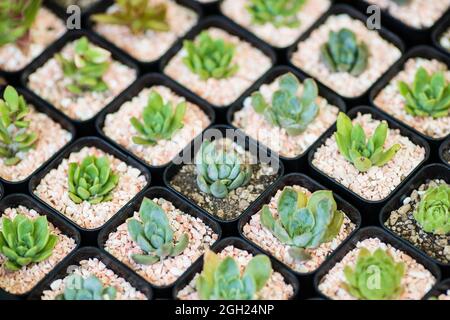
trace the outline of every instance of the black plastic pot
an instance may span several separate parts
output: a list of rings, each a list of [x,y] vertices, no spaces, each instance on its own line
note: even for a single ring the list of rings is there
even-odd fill
[[[314,285],[317,292],[322,298],[330,299],[320,291],[318,287],[323,277],[327,275],[330,270],[346,256],[346,254],[356,248],[356,244],[360,241],[370,238],[378,238],[383,242],[389,244],[396,249],[405,253],[422,265],[436,278],[436,282],[439,282],[441,275],[439,268],[434,263],[417,251],[408,245],[398,240],[391,235],[380,228],[376,227],[368,227],[360,230],[336,252],[333,257],[322,265],[315,276],[314,281]]]
[[[424,167],[412,177],[408,184],[402,187],[381,210],[379,217],[380,223],[387,232],[416,248],[418,250],[429,257],[429,259],[440,266],[444,272],[444,276],[447,272],[450,277],[450,263],[445,264],[432,257],[429,256],[419,248],[415,246],[407,240],[403,238],[387,227],[384,224],[390,216],[391,212],[398,209],[403,205],[403,201],[405,198],[410,196],[413,190],[417,190],[420,186],[428,180],[438,179],[442,179],[449,183],[450,183],[450,171],[445,165],[439,164],[432,164]]]
[[[26,178],[22,180],[18,181],[10,181],[0,177],[0,181],[5,187],[6,192],[11,193],[18,192],[22,192],[26,193],[29,180],[39,171],[44,167],[57,156],[57,154],[66,148],[75,138],[77,133],[74,126],[68,119],[64,117],[53,109],[49,108],[38,99],[26,89],[16,88],[17,92],[22,95],[28,104],[32,105],[35,109],[37,111],[45,114],[49,117],[54,121],[61,125],[61,127],[71,133],[72,137],[68,143],[52,156],[44,162]],[[0,87],[0,96],[3,97],[3,92],[6,87]]]
[[[197,0],[190,0],[197,3],[202,6],[205,17],[206,16],[218,14],[220,14],[220,5],[222,1],[223,0],[216,0],[209,2],[207,2],[203,3]]]
[[[55,12],[57,12],[59,16],[64,18],[65,19],[66,19],[72,15],[67,12],[68,6],[64,6],[56,1],[57,0],[45,0],[48,6],[52,8]],[[97,7],[101,4],[103,0],[96,0],[96,2],[92,3],[89,5],[83,8],[80,7],[81,11],[81,19],[82,21]]]
[[[111,47],[113,47],[124,56],[138,65],[143,72],[157,72],[160,60],[167,56],[170,49],[159,58],[151,62],[147,62],[141,61],[133,57],[128,53],[124,50],[118,47],[113,43],[105,38],[101,38]],[[93,31],[94,29],[94,23],[90,18],[91,15],[105,12],[110,6],[114,4],[114,0],[104,0],[101,4],[97,6],[92,10],[90,11],[89,15],[86,19],[87,28]],[[192,0],[175,0],[176,3],[192,10],[198,15],[198,21],[203,17],[203,9],[201,5],[197,2]],[[171,48],[177,44],[185,36],[183,36],[178,39],[170,46]]]
[[[100,261],[104,263],[106,267],[114,272],[118,276],[123,278],[128,282],[136,289],[143,293],[149,300],[153,298],[153,293],[151,287],[134,274],[125,268],[120,264],[118,264],[107,255],[95,247],[83,247],[70,255],[67,260],[52,271],[47,278],[34,289],[28,298],[30,300],[40,300],[44,290],[49,290],[51,283],[59,279],[63,279],[67,274],[67,268],[73,265],[78,265],[81,260],[92,259],[96,258]]]
[[[362,21],[365,24],[367,17],[352,7],[347,5],[339,4],[338,5],[334,5],[319,19],[313,24],[311,28],[300,37],[288,50],[288,59],[291,66],[297,69],[300,69],[292,63],[292,55],[296,52],[299,43],[309,38],[313,31],[325,23],[327,19],[331,16],[342,14],[348,14],[351,18]],[[405,47],[401,39],[387,29],[383,27],[377,31],[381,37],[395,46],[403,53]],[[373,86],[372,84],[364,93],[356,97],[342,97],[347,104],[347,108],[349,109],[355,106],[366,103],[368,94]],[[307,73],[303,72],[309,77],[311,76]],[[327,87],[329,90],[334,91],[333,90]]]
[[[442,51],[448,55],[449,53],[450,55],[450,50],[445,48],[440,44],[440,40],[443,35],[450,27],[450,10],[442,20],[435,26],[433,31],[432,34],[432,41],[434,46]]]
[[[150,165],[127,149],[116,142],[105,134],[103,130],[105,119],[108,114],[117,112],[121,108],[123,104],[131,100],[139,94],[144,89],[159,85],[165,86],[171,90],[176,94],[183,97],[188,101],[196,105],[209,117],[211,124],[215,123],[215,115],[214,111],[210,105],[205,103],[205,101],[200,99],[196,96],[163,74],[151,73],[140,78],[130,87],[113,101],[110,105],[99,113],[96,122],[96,127],[97,131],[101,137],[117,147],[125,153],[129,154],[150,168],[154,176],[154,181],[158,183],[162,183],[162,178],[163,172],[170,162],[166,164],[157,166]],[[125,118],[124,121],[128,121]]]
[[[120,215],[117,215],[107,223],[99,234],[98,239],[98,246],[103,250],[105,250],[105,244],[111,232],[116,231],[117,227],[126,222],[127,219],[133,216],[134,212],[139,211],[140,206],[144,197],[151,199],[156,198],[163,198],[169,201],[178,209],[192,216],[200,219],[218,235],[218,238],[216,242],[220,240],[222,231],[219,224],[201,212],[196,208],[168,189],[160,187],[152,187],[142,194],[129,205]],[[174,283],[164,286],[158,286],[151,283],[149,284],[153,287],[159,298],[170,298],[171,294],[171,290],[178,279]],[[118,264],[122,264],[124,268],[128,269],[144,281],[148,282],[131,268],[127,266],[107,251],[104,252],[112,257],[110,258]]]
[[[297,69],[287,66],[276,66],[267,73],[259,80],[247,90],[246,90],[244,95],[232,104],[227,114],[227,120],[228,124],[234,127],[233,124],[234,114],[242,109],[244,105],[244,102],[253,92],[258,91],[263,84],[269,84],[282,75],[289,72],[293,73],[302,83],[307,77]],[[306,156],[310,148],[307,148],[303,153],[295,157],[290,158],[278,155],[285,165],[286,170],[293,171],[298,171],[303,169],[307,164],[307,158]],[[337,95],[325,87],[318,83],[319,95],[324,98],[331,104],[339,108],[341,112],[346,112],[346,106],[344,101]],[[239,130],[246,134],[242,129],[236,128]]]
[[[246,150],[251,152],[255,157],[256,155],[259,163],[263,155],[271,163],[278,167],[277,176],[277,180],[284,174],[284,166],[272,152],[266,148],[254,142],[237,130],[236,130],[229,126],[220,125],[216,125],[205,131],[205,135],[213,133],[220,133],[221,137],[225,137],[229,129],[234,135],[234,137],[227,137],[233,140]],[[251,206],[244,210],[242,214],[231,220],[225,220],[215,216],[199,206],[191,199],[182,193],[175,190],[171,184],[172,179],[180,170],[184,165],[171,163],[166,169],[164,173],[164,182],[166,186],[192,204],[199,210],[210,217],[214,220],[220,223],[225,236],[227,236],[235,234],[236,229],[239,218],[247,212]],[[194,159],[203,140],[203,135],[198,137],[180,153],[179,157],[183,160],[183,155],[189,155],[190,159],[190,163],[195,164]],[[253,154],[253,150],[258,150],[258,155]],[[253,202],[256,202],[263,195],[262,194]],[[214,138],[218,136],[213,136]]]
[[[40,56],[30,64],[28,68],[23,73],[21,78],[22,86],[28,88],[28,77],[32,74],[39,68],[43,66],[46,62],[63,49],[65,45],[78,39],[84,36],[88,38],[90,42],[107,50],[111,53],[113,59],[135,70],[136,70],[136,80],[139,76],[139,70],[136,64],[123,55],[119,51],[114,48],[109,46],[102,38],[91,32],[83,30],[72,30],[64,35],[62,38],[57,41],[47,50],[45,54]],[[43,98],[40,97],[30,89],[29,91],[33,97],[47,108],[52,110],[73,123],[77,129],[78,133],[83,136],[87,135],[91,135],[95,133],[95,119],[98,115],[98,113],[92,118],[85,120],[79,120],[71,118],[55,107]],[[103,106],[106,108],[107,105]]]
[[[55,267],[53,270],[56,270],[60,265],[65,264],[73,252],[79,247],[81,240],[80,235],[76,228],[69,224],[56,214],[29,196],[24,194],[11,194],[0,201],[0,212],[4,212],[8,208],[15,208],[20,205],[35,210],[41,215],[47,216],[48,221],[60,230],[64,234],[75,240],[76,248],[60,262]],[[32,289],[25,294],[17,295],[12,294],[0,288],[0,300],[11,300],[24,299],[35,289]],[[36,284],[35,288],[47,281],[47,280],[51,272]]]
[[[269,45],[255,37],[252,33],[248,32],[229,20],[220,16],[211,16],[204,19],[189,32],[187,34],[185,39],[194,40],[202,31],[211,27],[215,27],[221,29],[234,36],[238,37],[243,41],[247,42],[264,53],[267,56],[271,59],[272,65],[275,65],[277,59],[275,53]],[[170,61],[183,47],[183,41],[178,41],[176,45],[170,49],[160,62],[160,70],[164,71],[165,68]],[[226,115],[229,105],[224,106],[212,105],[216,113],[218,123],[225,123],[226,119]],[[245,96],[245,92],[239,97]],[[203,98],[199,97],[200,99],[204,100]]]
[[[103,228],[104,225],[94,229],[83,228],[48,204],[37,196],[34,191],[44,177],[53,169],[57,168],[63,160],[68,158],[71,153],[80,151],[84,147],[95,147],[109,154],[133,167],[138,169],[146,177],[147,185],[126,204],[113,216],[121,215],[132,202],[136,198],[145,192],[145,189],[150,185],[151,177],[150,173],[145,166],[123,153],[121,151],[100,139],[96,137],[84,137],[74,142],[61,153],[49,164],[42,170],[31,178],[29,185],[29,193],[48,209],[56,213],[69,223],[75,226],[80,232],[82,236],[82,245],[96,245],[97,238],[99,231]]]
[[[409,59],[418,57],[428,59],[436,59],[446,64],[450,69],[450,56],[444,54],[431,47],[425,46],[421,46],[413,48],[409,51],[381,78],[377,82],[373,87],[370,93],[370,103],[390,119],[403,125],[424,139],[430,144],[433,158],[436,154],[440,144],[447,137],[440,138],[434,138],[427,136],[403,122],[397,119],[377,106],[374,101],[379,94],[391,81],[396,75],[404,69],[404,65]],[[450,136],[450,132],[447,136]]]
[[[243,250],[245,250],[253,255],[262,254],[264,253],[256,248],[246,241],[240,238],[234,237],[229,237],[222,240],[214,244],[211,248],[212,252],[218,253],[227,247],[230,246]],[[197,273],[200,273],[203,269],[203,255],[201,259],[191,266],[189,270],[180,277],[173,290],[173,299],[177,299],[178,292],[180,291],[189,284]],[[300,286],[295,276],[282,265],[277,261],[271,258],[272,267],[274,271],[279,272],[287,283],[291,284],[294,290],[294,293],[290,300],[296,299],[299,293]]]
[[[375,201],[364,199],[363,197],[348,189],[331,177],[324,173],[314,166],[312,162],[314,155],[318,148],[324,144],[326,140],[332,136],[336,131],[336,124],[328,130],[326,134],[314,144],[308,156],[308,161],[313,177],[336,192],[340,193],[348,199],[362,212],[363,221],[362,225],[366,226],[370,224],[376,224],[378,219],[377,217],[380,209],[418,170],[428,160],[430,153],[430,147],[426,141],[409,130],[394,122],[379,111],[377,109],[365,106],[360,106],[348,112],[348,116],[352,119],[356,117],[358,113],[365,114],[371,114],[373,119],[382,120],[386,120],[390,129],[398,129],[401,135],[409,138],[413,143],[422,147],[425,149],[425,157],[419,165],[384,199]]]
[[[287,186],[299,185],[307,189],[312,192],[319,190],[326,190],[326,188],[304,174],[295,173],[284,176],[279,180],[259,198],[239,220],[238,229],[239,235],[256,247],[284,265],[283,262],[274,257],[272,253],[265,250],[248,238],[246,236],[243,231],[244,226],[249,222],[252,216],[260,211],[264,205],[269,203],[271,199],[277,192]],[[348,218],[356,225],[355,229],[342,244],[331,253],[327,259],[327,260],[333,257],[333,252],[335,252],[359,229],[361,222],[361,216],[358,210],[353,206],[344,200],[339,195],[333,194],[339,209],[345,212]],[[314,294],[312,283],[313,277],[316,270],[305,273],[298,272],[285,265],[288,269],[298,277],[302,288],[302,294],[306,294],[310,296]]]
[[[439,149],[439,157],[441,161],[442,162],[449,167],[450,167],[450,162],[447,161],[445,156],[444,155],[445,151],[446,152],[449,154],[448,158],[450,158],[450,137],[443,142],[442,143]]]
[[[446,294],[449,289],[450,291],[450,279],[447,279],[435,285],[431,291],[425,296],[424,300],[428,300],[436,297],[442,294]]]

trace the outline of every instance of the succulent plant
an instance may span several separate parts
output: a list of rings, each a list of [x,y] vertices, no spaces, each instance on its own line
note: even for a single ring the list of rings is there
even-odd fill
[[[8,270],[12,271],[16,271],[29,264],[41,262],[47,259],[52,255],[52,251],[58,241],[58,237],[50,232],[46,216],[40,216],[33,220],[22,214],[19,214],[12,220],[6,217],[2,217],[2,226],[0,234],[0,251],[7,259],[3,266]]]
[[[307,0],[251,0],[247,8],[252,18],[252,23],[259,25],[269,23],[278,28],[281,27],[285,27],[294,28],[299,26],[300,22],[297,17],[297,15]]]
[[[106,50],[90,43],[87,37],[83,36],[74,43],[74,55],[73,59],[67,59],[60,54],[56,54],[55,57],[60,64],[62,68],[64,75],[71,80],[66,89],[77,95],[87,91],[102,92],[108,90],[108,87],[102,78],[107,71],[110,65],[110,60],[111,54]]]
[[[75,274],[71,274],[65,278],[64,283],[65,287],[63,293],[56,296],[56,300],[115,300],[116,296],[116,290],[113,286],[104,287],[102,283],[96,276],[92,275],[84,279],[81,275]]]
[[[447,184],[442,184],[436,187],[431,187],[426,190],[420,201],[418,208],[414,213],[414,217],[418,223],[425,232],[441,235],[446,235],[450,234],[450,186]]]
[[[270,260],[266,255],[257,255],[250,260],[245,269],[242,275],[239,266],[232,257],[227,257],[221,260],[218,255],[208,249],[204,256],[203,270],[197,279],[196,284],[196,289],[201,300],[252,300],[256,298],[256,294],[264,287],[270,277],[272,272],[272,268]]]
[[[117,186],[119,179],[119,175],[114,173],[111,169],[108,158],[104,156],[98,158],[94,156],[87,156],[82,160],[81,164],[75,163],[69,163],[68,172],[69,192],[69,196],[72,201],[77,204],[87,201],[92,204],[97,204],[101,202],[110,201],[112,198],[111,191]]]
[[[347,282],[343,284],[344,288],[353,296],[362,300],[384,300],[395,299],[402,293],[403,289],[401,283],[402,278],[405,272],[405,267],[403,262],[396,263],[388,252],[382,249],[377,249],[373,254],[367,249],[363,247],[360,250],[357,260],[356,265],[354,269],[348,266],[344,267],[344,274]]]
[[[160,32],[169,31],[170,27],[167,21],[167,5],[163,3],[156,4],[152,4],[152,1],[146,0],[114,0],[118,10],[117,10],[110,13],[96,14],[91,17],[95,22],[109,24],[120,25],[129,27],[134,34],[139,34],[149,30]]]
[[[18,153],[26,152],[34,147],[38,139],[37,133],[29,131],[29,126],[30,122],[25,119],[30,110],[23,96],[19,95],[15,89],[11,86],[7,86],[3,94],[3,100],[0,98],[0,157],[4,159],[4,164],[8,166],[15,165],[21,161],[21,159]]]
[[[412,0],[390,0],[401,6],[408,5],[411,1]]]
[[[298,95],[298,90],[300,85],[298,80],[291,72],[279,78],[279,89],[273,95],[271,103],[268,103],[260,92],[256,92],[252,94],[252,105],[256,113],[263,114],[268,122],[274,125],[285,129],[288,134],[293,136],[301,134],[316,117],[319,112],[319,107],[316,102],[318,91],[317,85],[313,79],[306,79],[303,84],[303,90],[301,98]]]
[[[177,130],[183,127],[183,121],[186,109],[186,102],[181,102],[173,109],[171,102],[164,103],[163,98],[155,91],[151,91],[147,105],[144,109],[142,115],[143,119],[143,123],[133,116],[130,121],[132,125],[138,132],[141,136],[134,136],[132,139],[134,143],[142,145],[152,145],[156,144],[158,140],[165,139],[170,139]]]
[[[10,43],[15,43],[24,51],[28,49],[29,39],[29,31],[37,16],[39,10],[41,6],[42,0],[17,0],[13,1],[9,0],[0,0],[0,47]]]
[[[222,39],[213,39],[207,31],[203,31],[195,41],[187,40],[183,41],[183,48],[187,51],[187,56],[183,58],[184,64],[194,73],[199,75],[202,80],[206,80],[210,78],[220,79],[232,77],[238,70],[239,66],[236,64],[232,63],[235,51],[235,45],[226,42]]]
[[[212,195],[217,198],[224,198],[228,195],[230,191],[245,185],[250,181],[252,174],[250,165],[242,162],[238,154],[233,150],[228,150],[224,147],[218,151],[214,142],[204,141],[197,154],[195,160],[197,171],[197,185],[201,191]]]
[[[182,253],[187,247],[189,242],[189,238],[187,234],[182,234],[175,245],[174,234],[164,210],[154,202],[148,198],[144,198],[139,211],[140,221],[133,218],[128,220],[127,224],[129,235],[139,246],[146,254],[132,254],[131,257],[135,263],[147,265],[153,264],[169,256],[173,257]]]
[[[330,31],[328,42],[321,46],[321,58],[323,62],[331,72],[347,72],[354,76],[358,76],[366,70],[368,64],[369,52],[367,45],[363,41],[359,42],[357,41],[356,36],[352,31],[346,28],[343,28],[337,32]]]
[[[401,144],[395,144],[385,151],[384,148],[384,144],[387,137],[388,127],[386,121],[382,121],[375,130],[372,136],[368,140],[363,129],[359,124],[353,125],[349,117],[342,112],[338,115],[337,124],[337,131],[335,135],[338,148],[341,154],[361,172],[367,171],[373,166],[381,167],[390,161],[401,148]]]
[[[343,221],[344,215],[342,211],[337,210],[337,206],[331,191],[322,190],[314,192],[309,198],[304,192],[295,190],[291,187],[285,187],[282,192],[278,200],[277,207],[277,213],[278,217],[274,218],[268,206],[263,206],[260,215],[261,224],[266,228],[282,243],[290,246],[289,253],[293,258],[301,261],[311,259],[305,248],[317,248],[320,244],[328,242],[335,238],[340,231]]]
[[[443,72],[437,72],[431,75],[421,66],[416,73],[414,83],[410,86],[401,80],[398,84],[399,91],[406,101],[405,108],[406,112],[414,116],[430,116],[434,118],[445,117],[449,116],[450,112],[450,85],[446,79]]]

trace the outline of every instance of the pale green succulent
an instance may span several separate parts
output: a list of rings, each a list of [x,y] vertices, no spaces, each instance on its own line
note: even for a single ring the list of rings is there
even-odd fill
[[[450,186],[447,184],[438,185],[440,186],[428,188],[420,201],[418,208],[413,214],[415,219],[425,232],[441,235],[446,235],[450,234]]]
[[[307,0],[251,0],[247,8],[247,9],[251,16],[254,24],[260,25],[269,23],[278,28],[283,27],[295,28],[300,26],[300,22],[297,15]]]
[[[102,283],[96,276],[92,275],[84,279],[81,275],[76,274],[72,274],[65,278],[64,283],[65,287],[63,293],[56,296],[55,300],[115,300],[117,291],[114,287],[110,286],[105,288]]]

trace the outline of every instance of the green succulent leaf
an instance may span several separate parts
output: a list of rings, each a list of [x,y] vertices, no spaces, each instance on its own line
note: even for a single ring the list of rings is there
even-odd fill
[[[278,28],[285,27],[292,28],[296,28],[300,26],[300,22],[297,16],[297,14],[305,4],[306,0],[251,0],[247,8],[247,9],[251,16],[253,24],[260,25],[266,24],[268,23],[273,25]]]
[[[64,292],[56,297],[56,300],[115,300],[117,292],[116,288],[112,287],[104,287],[103,283],[96,276],[92,275],[84,279],[81,275],[75,274],[71,274],[65,278],[64,283]]]

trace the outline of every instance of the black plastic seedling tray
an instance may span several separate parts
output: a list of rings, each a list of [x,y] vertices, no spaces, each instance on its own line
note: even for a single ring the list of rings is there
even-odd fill
[[[435,24],[434,30],[432,34],[432,41],[434,46],[442,51],[448,55],[450,55],[450,50],[445,48],[440,44],[440,40],[443,35],[450,27],[450,10],[442,20],[436,25]]]
[[[263,254],[263,252],[256,248],[248,242],[240,238],[234,237],[229,237],[215,243],[211,248],[212,252],[218,253],[227,247],[232,246],[239,249],[244,250],[252,254],[252,255]],[[201,260],[196,261],[196,263],[191,266],[189,270],[180,277],[175,286],[173,290],[173,299],[177,299],[178,293],[181,290],[190,283],[196,274],[201,272],[203,268],[203,255]],[[291,284],[294,290],[293,296],[290,298],[295,300],[298,295],[300,290],[304,290],[300,286],[296,277],[281,264],[277,261],[271,258],[272,267],[274,271],[279,272],[287,283]]]
[[[316,151],[321,146],[336,132],[336,123],[329,129],[325,135],[314,144],[308,156],[308,163],[311,169],[312,175],[316,179],[336,192],[340,193],[354,205],[362,212],[363,221],[362,225],[366,226],[377,223],[379,211],[382,207],[420,168],[428,160],[430,153],[430,148],[427,142],[422,138],[387,117],[375,108],[365,106],[361,106],[351,110],[347,114],[351,119],[355,118],[358,113],[365,114],[371,114],[373,119],[382,120],[386,120],[390,129],[398,129],[401,135],[409,138],[413,143],[422,147],[425,149],[425,157],[413,171],[385,198],[381,200],[375,201],[365,199],[351,190],[345,187],[334,179],[318,169],[312,163]]]
[[[168,165],[170,161],[166,164],[155,166],[146,163],[145,160],[140,158],[105,134],[103,130],[105,119],[107,115],[119,111],[123,104],[131,100],[138,95],[144,89],[160,85],[168,88],[177,95],[186,98],[186,100],[198,106],[208,117],[210,121],[210,125],[215,122],[215,113],[211,106],[201,99],[163,74],[155,73],[151,73],[140,78],[103,110],[99,114],[96,121],[96,128],[98,133],[101,137],[117,147],[127,154],[135,158],[146,166],[149,167],[153,174],[154,181],[158,183],[162,183],[162,177],[164,170]]]
[[[428,294],[425,296],[424,300],[427,300],[435,298],[442,294],[447,294],[447,291],[450,290],[450,279],[447,279],[435,285],[432,290],[430,290]]]
[[[273,68],[246,91],[244,95],[235,102],[229,109],[227,115],[227,121],[229,125],[233,126],[234,114],[239,111],[244,107],[244,102],[253,92],[258,91],[263,84],[269,84],[276,80],[279,77],[286,73],[292,73],[302,82],[308,77],[298,70],[288,66],[278,66]],[[295,171],[303,170],[307,164],[307,154],[310,148],[309,146],[302,154],[295,157],[287,157],[278,155],[285,165],[286,170]],[[346,106],[344,101],[339,96],[322,85],[316,82],[319,90],[319,96],[324,98],[331,104],[339,108],[340,111],[346,112]],[[239,130],[246,134],[242,129],[236,128]]]
[[[44,177],[53,169],[57,168],[63,160],[68,158],[71,153],[80,151],[84,147],[95,147],[109,154],[131,166],[138,169],[145,177],[147,181],[147,185],[114,215],[121,215],[124,210],[131,204],[133,200],[145,192],[145,189],[151,184],[151,177],[150,173],[146,167],[131,157],[123,153],[115,147],[96,137],[84,137],[74,142],[61,153],[50,163],[42,170],[32,177],[29,183],[29,193],[43,205],[60,216],[66,221],[76,227],[79,231],[82,237],[82,245],[96,245],[98,233],[102,229],[104,225],[97,228],[91,229],[83,228],[44,201],[34,194],[34,191]]]
[[[312,192],[320,190],[326,190],[326,188],[304,174],[293,173],[284,176],[279,180],[259,198],[239,220],[238,229],[240,236],[248,241],[253,245],[284,265],[283,262],[274,257],[271,253],[265,250],[244,235],[243,230],[244,226],[249,222],[252,216],[260,211],[264,205],[269,203],[271,199],[277,192],[287,186],[298,185],[307,189]],[[359,212],[356,208],[336,194],[333,194],[339,210],[342,210],[355,225],[355,229],[350,234],[328,257],[327,260],[332,258],[334,252],[336,252],[359,228],[361,224],[361,216]],[[309,293],[313,294],[312,280],[317,269],[311,272],[303,273],[295,271],[286,266],[286,267],[299,278],[303,293]]]
[[[128,282],[136,289],[141,292],[150,300],[153,298],[153,291],[149,285],[127,269],[113,261],[110,256],[104,253],[96,247],[83,247],[68,256],[67,260],[52,271],[45,280],[36,286],[28,298],[30,300],[40,300],[44,290],[49,290],[51,283],[56,280],[64,278],[67,274],[67,269],[71,266],[78,265],[80,261],[88,259],[93,259],[95,258],[104,263],[106,267],[114,272],[118,276],[123,278]]]
[[[69,18],[73,13],[70,9],[68,13],[68,7],[70,6],[65,6],[57,2],[57,0],[44,0],[48,7],[49,7],[61,17],[65,19]],[[96,0],[96,1],[84,7],[77,6],[81,9],[81,21],[84,22],[85,18],[94,10],[100,5],[101,5],[104,0]]]
[[[98,246],[103,250],[105,250],[105,244],[108,239],[109,235],[117,229],[117,227],[126,222],[126,220],[133,216],[134,212],[139,211],[140,206],[144,197],[151,199],[156,198],[163,198],[171,202],[174,206],[176,208],[187,214],[200,219],[218,235],[218,238],[216,242],[220,240],[222,231],[219,224],[207,216],[192,205],[173,192],[166,188],[160,187],[152,187],[135,199],[133,201],[120,215],[117,215],[108,222],[103,228],[98,237]],[[153,284],[146,280],[132,269],[131,267],[127,266],[107,251],[104,252],[108,255],[110,255],[112,260],[134,273],[143,281],[148,282],[152,287],[159,297],[170,298],[172,289],[177,280],[170,285],[160,286]],[[202,258],[200,256],[196,261]]]
[[[8,208],[15,208],[19,206],[24,206],[29,209],[33,209],[41,215],[46,215],[49,222],[59,229],[64,234],[75,240],[76,247],[72,252],[76,251],[80,244],[81,240],[80,234],[77,229],[63,219],[57,214],[56,214],[29,196],[22,194],[11,194],[0,201],[0,212],[4,212]],[[35,289],[32,289],[26,293],[18,295],[11,294],[0,288],[0,300],[19,300],[24,299]],[[71,254],[70,254],[55,266],[54,271],[59,266],[67,262]],[[39,286],[40,284],[45,282],[49,275],[47,275],[36,284],[35,288]]]
[[[332,268],[345,257],[347,253],[356,248],[357,242],[372,238],[378,238],[383,242],[389,244],[396,249],[405,253],[422,265],[436,278],[436,283],[440,281],[441,277],[441,272],[437,265],[435,264],[425,256],[404,242],[398,240],[390,234],[377,227],[368,227],[360,230],[335,253],[333,257],[323,264],[319,269],[314,278],[314,285],[315,289],[320,296],[327,299],[330,299],[320,291],[318,287],[323,277],[327,275],[331,268]]]
[[[439,155],[440,161],[446,165],[448,167],[450,167],[450,163],[447,161],[450,160],[450,137],[443,142],[442,143],[439,149]],[[447,158],[443,155],[446,151],[449,155]],[[446,160],[447,159],[449,160]]]

